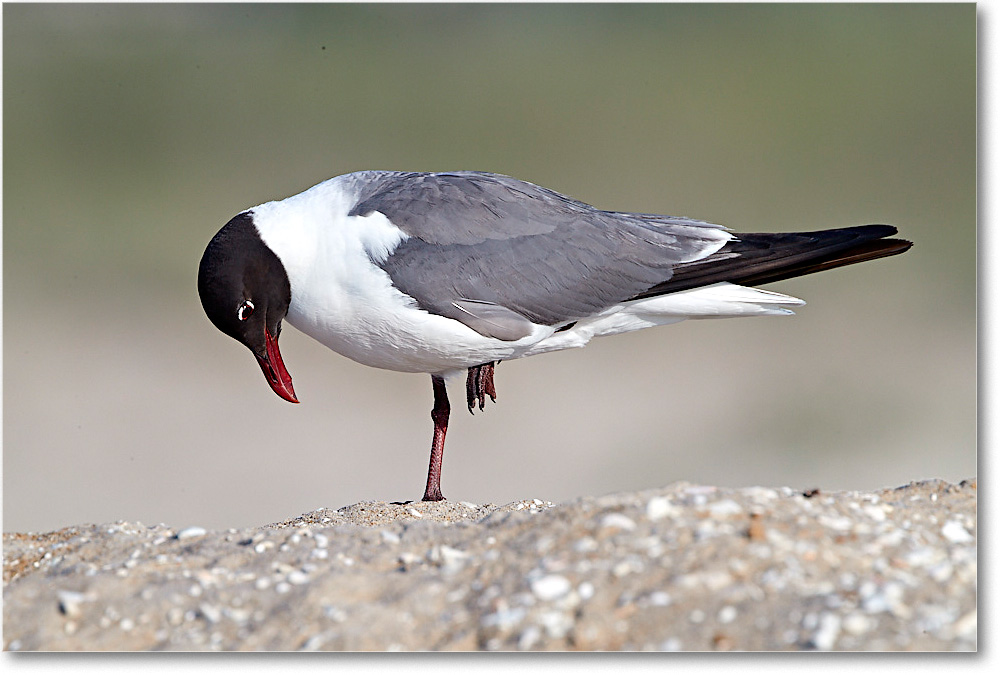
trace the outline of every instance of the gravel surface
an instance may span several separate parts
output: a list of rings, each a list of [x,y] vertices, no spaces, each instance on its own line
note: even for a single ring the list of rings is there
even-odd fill
[[[76,526],[45,534],[4,534],[4,648],[8,650],[977,650],[977,491],[975,479],[956,484],[933,480],[875,492],[802,493],[786,488],[727,489],[679,483],[659,490],[580,499],[560,506],[535,499],[499,506],[456,502],[393,504],[373,502],[317,511],[261,528],[212,532],[193,525],[180,528],[124,522]]]

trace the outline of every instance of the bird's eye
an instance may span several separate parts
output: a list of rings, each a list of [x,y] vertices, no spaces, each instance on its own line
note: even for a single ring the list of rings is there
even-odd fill
[[[247,300],[242,303],[237,312],[239,320],[244,321],[248,319],[254,310],[254,305],[251,300]]]

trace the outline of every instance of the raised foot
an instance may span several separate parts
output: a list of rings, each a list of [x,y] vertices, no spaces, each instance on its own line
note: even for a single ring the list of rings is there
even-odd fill
[[[467,400],[469,411],[474,413],[474,407],[478,404],[479,410],[484,410],[486,396],[490,396],[491,401],[496,402],[496,391],[494,383],[494,377],[495,361],[469,368],[466,385]]]

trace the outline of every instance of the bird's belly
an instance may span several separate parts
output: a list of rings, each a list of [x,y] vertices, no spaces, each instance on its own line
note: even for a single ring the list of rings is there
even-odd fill
[[[507,342],[481,335],[458,321],[432,314],[412,306],[407,307],[390,304],[359,304],[330,311],[315,311],[316,303],[306,305],[315,308],[308,314],[293,301],[286,319],[291,325],[338,353],[362,364],[384,369],[406,372],[440,373],[474,366],[493,361],[517,358],[552,333],[552,327],[540,326],[530,335],[517,341]]]

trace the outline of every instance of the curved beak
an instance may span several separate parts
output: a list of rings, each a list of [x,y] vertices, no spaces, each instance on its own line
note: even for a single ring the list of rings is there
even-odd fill
[[[255,353],[256,358],[268,383],[276,394],[289,402],[298,403],[292,385],[292,379],[284,365],[279,351],[277,338],[273,336],[265,328],[266,356],[262,357]]]

